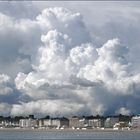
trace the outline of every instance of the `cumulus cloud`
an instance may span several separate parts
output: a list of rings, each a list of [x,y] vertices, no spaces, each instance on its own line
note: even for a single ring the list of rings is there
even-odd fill
[[[40,15],[36,17],[40,25],[42,25],[42,28],[47,28],[52,30],[57,29],[59,33],[60,32],[64,34],[67,34],[72,40],[72,45],[75,45],[88,42],[90,41],[90,37],[89,33],[86,28],[83,22],[82,17],[80,13],[73,13],[67,9],[65,8],[59,7],[49,8],[44,9]]]
[[[32,64],[34,70],[28,74],[19,73],[15,80],[17,88],[29,96],[34,100],[41,100],[45,99],[53,102],[58,100],[60,101],[56,103],[63,108],[67,105],[67,100],[69,99],[71,103],[77,105],[81,104],[87,114],[103,114],[108,110],[109,106],[105,99],[102,99],[103,94],[108,96],[112,96],[112,99],[115,100],[114,95],[125,96],[135,94],[136,86],[138,89],[139,81],[139,74],[133,75],[130,70],[131,63],[127,60],[129,49],[121,43],[119,39],[113,39],[108,41],[101,47],[97,49],[95,45],[91,41],[89,36],[87,40],[87,31],[83,25],[82,36],[85,36],[85,41],[78,36],[75,39],[75,32],[70,32],[71,28],[72,29],[80,30],[81,26],[76,26],[79,24],[85,25],[84,24],[80,15],[72,13],[66,9],[60,8],[50,8],[44,10],[37,18],[42,26],[48,28],[48,31],[46,35],[42,35],[41,39],[44,44],[38,48],[37,60],[35,64]],[[58,114],[57,111],[52,109],[48,114]],[[77,112],[77,108],[73,108],[73,113]],[[65,26],[66,22],[68,25],[72,24],[72,26]],[[45,25],[42,23],[46,23]],[[114,101],[110,101],[111,103]]]
[[[14,103],[1,103],[0,111],[7,105],[9,109],[6,114],[17,115],[23,115],[34,114],[38,116],[45,115],[47,114],[52,116],[75,115],[92,115],[110,113],[115,113],[130,114],[138,111],[135,108],[138,103],[137,99],[139,96],[140,73],[133,71],[131,66],[133,65],[129,59],[129,48],[122,43],[118,38],[108,40],[107,42],[100,46],[94,45],[93,40],[86,26],[80,13],[74,13],[65,8],[60,7],[48,8],[42,11],[36,18],[32,19],[23,18],[19,19],[11,18],[13,17],[1,13],[2,24],[2,28],[0,28],[0,36],[4,35],[3,37],[6,41],[2,41],[2,45],[6,45],[8,49],[11,44],[13,51],[14,60],[20,65],[15,73],[17,73],[17,76],[13,78],[14,82],[13,87],[9,86],[10,77],[6,75],[1,75],[0,84],[1,89],[0,94],[8,94],[14,91],[14,85],[19,94]],[[10,31],[13,34],[11,43],[7,45],[6,37]],[[7,53],[7,49],[1,49],[3,54]],[[11,65],[15,66],[12,62]]]

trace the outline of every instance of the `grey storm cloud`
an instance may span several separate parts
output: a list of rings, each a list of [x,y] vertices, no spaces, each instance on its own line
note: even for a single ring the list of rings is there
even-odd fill
[[[116,34],[115,38],[111,37],[105,41],[101,41],[100,45],[96,45],[99,43],[94,43],[95,40],[92,36],[92,34],[84,20],[84,18],[80,13],[71,11],[66,8],[62,7],[47,8],[38,13],[29,14],[29,9],[24,14],[22,10],[17,16],[15,12],[11,13],[7,10],[7,5],[3,5],[0,9],[1,10],[0,17],[0,38],[1,42],[0,49],[0,65],[1,69],[0,80],[0,111],[1,115],[25,115],[34,114],[38,116],[50,115],[55,116],[83,115],[110,114],[118,113],[125,114],[138,113],[140,110],[136,107],[139,105],[140,79],[140,75],[139,71],[134,69],[133,64],[135,54],[134,53],[133,49],[126,45],[120,36],[115,32],[112,34]],[[17,2],[12,3],[16,8],[14,9],[18,12],[18,8],[28,9],[27,3],[20,4]],[[117,28],[121,27],[119,23]],[[120,33],[122,31],[118,29]]]

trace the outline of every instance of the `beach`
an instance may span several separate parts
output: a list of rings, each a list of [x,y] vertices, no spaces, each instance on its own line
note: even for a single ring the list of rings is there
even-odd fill
[[[123,129],[115,130],[110,128],[102,129],[73,129],[69,128],[61,129],[39,129],[33,128],[35,129],[31,128],[0,128],[0,131],[35,131],[42,132],[40,131],[45,132],[43,131],[52,132],[56,132],[54,131],[59,132],[66,132],[64,131],[68,132],[66,131],[73,132],[139,132],[140,134],[140,129],[136,129],[126,130],[128,129],[122,130]]]

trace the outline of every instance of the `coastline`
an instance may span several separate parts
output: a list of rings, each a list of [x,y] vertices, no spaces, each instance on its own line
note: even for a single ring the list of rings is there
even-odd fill
[[[0,128],[0,131],[20,131],[18,132],[27,131],[31,131],[35,132],[33,131],[38,132],[136,132],[140,133],[140,129],[125,130],[121,130],[120,128],[120,130],[108,129],[72,129],[68,128],[64,129],[39,129],[25,128]]]

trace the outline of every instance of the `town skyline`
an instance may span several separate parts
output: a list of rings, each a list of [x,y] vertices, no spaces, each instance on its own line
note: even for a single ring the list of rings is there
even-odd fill
[[[0,129],[4,130],[4,129],[8,130],[6,129],[14,130],[12,129],[20,130],[24,129],[25,131],[26,129],[29,130],[33,129],[40,130],[65,130],[63,129],[70,130],[104,130],[128,130],[139,130],[140,128],[140,116],[129,116],[123,115],[119,114],[121,115],[111,116],[105,116],[107,117],[96,115],[98,116],[81,116],[83,117],[75,116],[66,118],[64,117],[51,118],[50,116],[47,116],[43,118],[35,118],[34,115],[30,115],[27,117],[20,116],[12,117],[4,117],[0,116]]]

